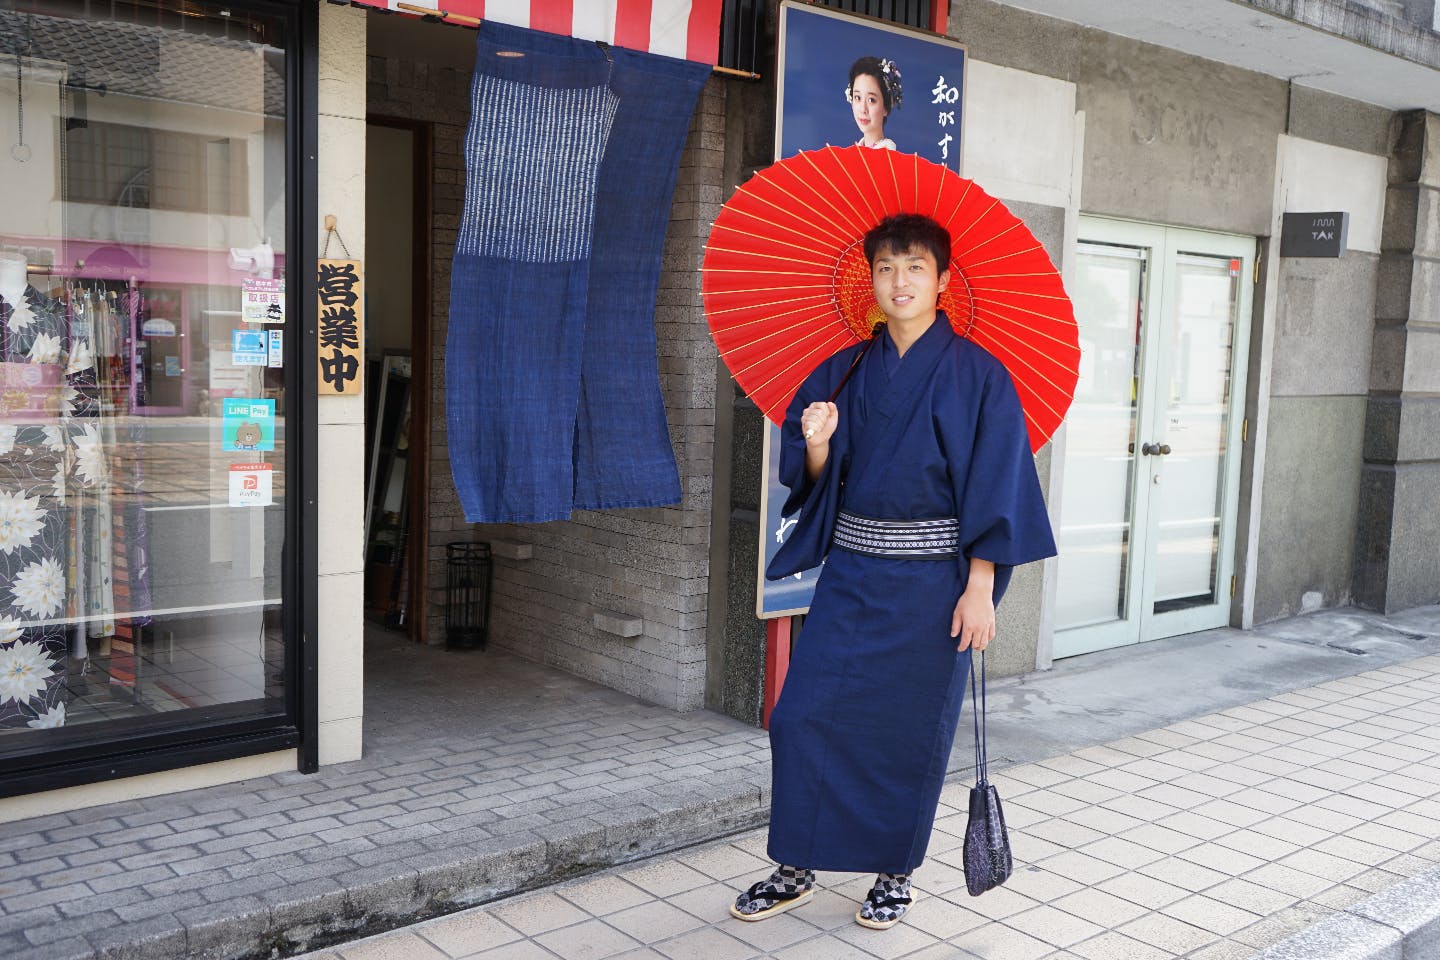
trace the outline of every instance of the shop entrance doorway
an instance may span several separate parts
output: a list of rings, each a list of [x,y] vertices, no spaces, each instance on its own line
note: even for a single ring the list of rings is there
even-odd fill
[[[1213,628],[1228,623],[1232,592],[1245,374],[1255,250],[1255,239],[1095,218],[1082,218],[1073,291],[1082,346],[1082,369],[1065,441],[1054,652],[1056,658]]]
[[[429,125],[410,120],[371,116],[366,127],[366,283],[367,297],[365,462],[365,605],[367,615],[421,643],[426,641],[426,574],[428,551],[430,291],[429,235],[431,207]]]

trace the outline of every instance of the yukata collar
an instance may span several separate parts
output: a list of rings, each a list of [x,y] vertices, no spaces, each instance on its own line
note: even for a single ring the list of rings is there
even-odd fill
[[[883,377],[883,357],[876,356],[870,369],[877,372],[879,389],[875,396],[875,412],[884,419],[894,414],[903,400],[930,378],[931,373],[954,337],[949,321],[943,311],[937,311],[936,320],[910,347],[888,382]],[[888,323],[883,336],[889,337]]]
[[[953,332],[950,322],[945,312],[937,309],[935,320],[912,345],[901,360],[908,358],[910,354],[918,350],[925,354],[941,345],[949,339],[944,334]],[[898,354],[898,348],[890,334],[889,324],[885,323],[882,327],[885,342],[881,347]]]

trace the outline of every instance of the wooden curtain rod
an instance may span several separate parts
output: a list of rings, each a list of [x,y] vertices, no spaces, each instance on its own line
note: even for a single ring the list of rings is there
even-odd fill
[[[427,17],[437,18],[443,22],[472,27],[477,27],[483,20],[438,9],[430,9],[403,2],[394,3],[395,9]],[[761,80],[760,74],[716,65],[711,72],[752,80]]]

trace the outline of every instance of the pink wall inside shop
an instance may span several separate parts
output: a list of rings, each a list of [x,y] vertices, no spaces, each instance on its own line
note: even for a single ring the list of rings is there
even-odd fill
[[[229,267],[228,249],[200,249],[153,244],[124,246],[108,241],[78,239],[62,241],[47,238],[0,235],[0,245],[11,248],[63,251],[56,268],[60,275],[102,280],[136,281],[156,284],[237,285],[249,273]],[[286,255],[278,251],[275,255],[275,273],[283,276]]]

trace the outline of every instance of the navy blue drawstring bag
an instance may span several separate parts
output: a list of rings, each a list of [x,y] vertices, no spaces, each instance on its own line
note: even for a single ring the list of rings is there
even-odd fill
[[[1001,802],[997,789],[988,782],[988,754],[983,723],[985,712],[985,658],[982,650],[979,688],[975,684],[973,656],[971,660],[971,680],[976,742],[976,782],[969,793],[969,813],[963,848],[963,859],[967,890],[974,897],[1005,883],[1013,871],[1013,860]]]

